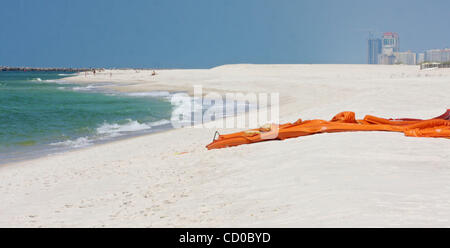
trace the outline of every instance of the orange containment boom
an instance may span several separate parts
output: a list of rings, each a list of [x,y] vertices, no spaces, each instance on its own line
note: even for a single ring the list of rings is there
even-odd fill
[[[396,119],[387,119],[368,115],[362,120],[355,120],[355,112],[342,112],[333,117],[331,121],[319,120],[309,120],[303,121],[300,119],[293,123],[281,124],[273,124],[265,125],[258,129],[254,129],[226,135],[221,135],[211,143],[206,146],[209,149],[216,149],[271,140],[281,140],[320,133],[348,132],[353,131],[380,131],[403,132],[406,136],[421,137],[450,138],[450,108],[444,114],[435,118],[427,120],[406,118]]]

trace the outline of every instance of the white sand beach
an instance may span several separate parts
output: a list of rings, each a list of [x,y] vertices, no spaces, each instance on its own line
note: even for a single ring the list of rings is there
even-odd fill
[[[450,139],[404,137],[403,133],[365,132],[323,134],[208,151],[205,147],[212,139],[216,128],[183,128],[116,141],[21,162],[0,166],[0,227],[450,227]],[[192,91],[194,85],[202,85],[205,92],[278,92],[280,96],[280,122],[292,122],[298,119],[330,119],[340,111],[355,111],[358,119],[368,114],[389,118],[407,117],[416,118],[432,118],[450,109],[450,69],[419,70],[419,66],[388,65],[223,65],[212,69],[180,70],[156,70],[157,75],[151,76],[152,70],[108,70],[85,76],[84,73],[64,80],[81,84],[112,83],[103,87],[123,92]],[[220,133],[231,133],[237,129],[219,129]]]

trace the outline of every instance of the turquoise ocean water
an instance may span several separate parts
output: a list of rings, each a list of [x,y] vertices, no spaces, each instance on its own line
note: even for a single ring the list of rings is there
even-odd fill
[[[129,95],[96,91],[94,86],[83,86],[72,84],[63,83],[57,80],[68,75],[61,72],[0,72],[0,163],[24,159],[31,157],[85,146],[119,137],[138,133],[153,132],[170,125],[171,112],[173,107],[169,100],[154,94],[127,94]]]

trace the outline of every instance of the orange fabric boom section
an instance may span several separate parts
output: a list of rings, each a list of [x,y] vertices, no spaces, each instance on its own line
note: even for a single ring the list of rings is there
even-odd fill
[[[345,132],[356,131],[380,131],[403,132],[406,136],[421,137],[450,138],[450,109],[442,115],[432,119],[427,120],[403,118],[401,119],[387,119],[368,115],[362,120],[356,120],[354,112],[342,112],[333,117],[330,121],[320,120],[309,120],[303,121],[300,119],[293,123],[281,124],[282,125],[273,124],[256,129],[225,135],[219,135],[219,138],[206,146],[209,149],[216,149],[271,140],[280,140],[321,133]]]

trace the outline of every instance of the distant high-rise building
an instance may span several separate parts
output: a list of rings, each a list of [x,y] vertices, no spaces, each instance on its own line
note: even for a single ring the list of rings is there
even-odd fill
[[[396,52],[395,55],[395,63],[397,64],[414,65],[416,64],[416,53],[410,52],[412,51],[409,51],[405,52]]]
[[[433,49],[425,51],[425,61],[430,62],[441,62],[441,56],[440,49]]]
[[[388,32],[383,34],[382,43],[382,54],[387,55],[391,55],[396,52],[399,52],[399,35],[396,33],[390,32]]]
[[[441,56],[442,62],[450,62],[450,49],[448,48],[442,50],[442,54]]]
[[[399,35],[396,33],[390,32],[388,32],[383,34],[382,41],[382,49],[381,53],[378,57],[378,63],[381,64],[394,64],[396,61],[395,54],[399,52]]]
[[[378,59],[380,52],[381,54],[382,44],[381,39],[375,38],[370,38],[368,41],[368,64],[378,64]]]
[[[396,59],[395,55],[393,53],[392,55],[380,54],[378,60],[379,60],[379,64],[389,65],[393,65],[395,63]]]
[[[449,62],[450,60],[450,49],[446,48],[448,49],[437,49],[427,50],[425,53],[425,61],[430,62]]]
[[[425,53],[418,53],[417,55],[416,64],[420,64],[424,62],[425,62]]]

